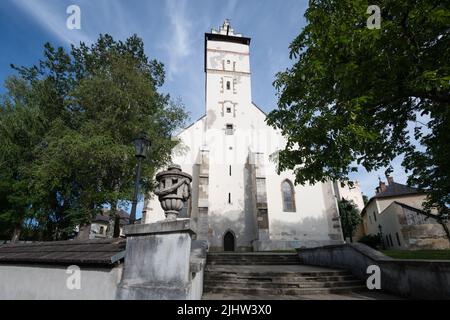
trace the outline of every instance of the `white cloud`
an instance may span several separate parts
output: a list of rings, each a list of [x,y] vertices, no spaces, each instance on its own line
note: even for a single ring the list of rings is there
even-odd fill
[[[192,50],[191,38],[190,37],[193,33],[191,21],[186,15],[186,8],[188,1],[184,0],[180,1],[170,0],[166,2],[166,12],[169,18],[170,27],[168,32],[169,34],[169,40],[164,46],[164,48],[167,52],[169,58],[168,69],[168,77],[171,81],[175,75],[181,72],[186,63],[187,57],[191,54]]]

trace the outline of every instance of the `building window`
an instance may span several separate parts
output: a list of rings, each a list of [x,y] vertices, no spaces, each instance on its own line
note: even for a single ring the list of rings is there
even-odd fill
[[[228,81],[226,83],[226,89],[229,90],[231,89],[231,83],[232,82]]]
[[[234,127],[233,129],[233,124],[226,124],[226,134],[229,135],[233,135]]]
[[[390,246],[389,243],[389,239],[387,234],[386,237],[386,246],[389,247]]]
[[[100,234],[104,234],[104,228],[105,227],[101,226],[99,232]]]
[[[229,176],[231,176],[231,164],[229,167]]]
[[[230,64],[230,60],[227,60],[227,64]]]
[[[231,108],[229,107],[227,107],[226,110],[227,113],[231,113]]]
[[[286,212],[294,212],[296,211],[295,206],[295,198],[294,187],[292,183],[292,182],[286,179],[282,183],[281,187],[282,191],[283,207],[283,211]]]
[[[372,220],[370,215],[368,215],[370,224],[372,224]]]
[[[374,210],[373,215],[375,223],[377,220],[376,213]]]
[[[231,204],[231,193],[228,193],[228,203]]]
[[[396,231],[396,237],[398,245],[399,246],[401,246],[400,237],[399,239],[399,235]]]
[[[390,233],[389,236],[390,246],[393,247],[394,246],[393,243],[392,238]]]

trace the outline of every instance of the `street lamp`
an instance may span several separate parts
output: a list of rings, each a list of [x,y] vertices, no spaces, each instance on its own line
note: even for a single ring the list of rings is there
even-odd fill
[[[146,159],[146,154],[150,145],[150,142],[144,134],[141,134],[139,137],[133,140],[133,143],[135,147],[135,155],[137,159],[136,174],[135,186],[134,195],[132,203],[131,215],[130,216],[129,224],[134,224],[136,219],[136,211],[137,201],[139,190],[140,177],[141,169],[141,165],[142,159]]]
[[[386,248],[384,243],[382,231],[382,227],[380,223],[378,226],[379,230],[379,234],[382,247],[383,250],[387,249]]]

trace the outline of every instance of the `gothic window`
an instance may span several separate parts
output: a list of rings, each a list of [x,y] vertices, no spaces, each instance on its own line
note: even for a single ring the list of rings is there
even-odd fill
[[[231,108],[229,107],[227,107],[226,110],[227,113],[231,113]]]
[[[226,84],[226,88],[227,90],[231,90],[231,85],[230,81],[227,81]]]
[[[295,198],[294,187],[292,183],[292,182],[287,179],[282,182],[281,187],[282,191],[283,209],[284,212],[294,212],[296,211],[295,206]]]

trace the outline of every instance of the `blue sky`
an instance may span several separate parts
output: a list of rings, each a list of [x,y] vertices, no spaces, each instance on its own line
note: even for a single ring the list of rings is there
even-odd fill
[[[100,33],[108,33],[116,39],[125,39],[136,32],[144,41],[147,55],[164,63],[166,67],[166,83],[162,89],[174,98],[179,98],[189,112],[192,120],[199,118],[204,112],[204,74],[203,63],[204,33],[220,26],[225,18],[230,19],[232,27],[238,32],[252,39],[251,52],[252,84],[253,101],[267,113],[276,107],[276,92],[272,85],[276,72],[284,70],[292,64],[288,57],[288,46],[306,23],[303,14],[307,6],[307,0],[221,0],[78,0],[0,0],[0,34],[2,47],[0,52],[0,92],[4,92],[3,81],[13,72],[9,66],[11,62],[17,65],[34,65],[42,55],[43,44],[48,41],[56,45],[68,47],[81,41],[88,43],[94,42]],[[380,175],[384,180],[384,169],[369,174],[362,169],[351,177],[359,180],[363,191],[367,196],[372,196]],[[81,30],[69,30],[66,26],[67,15],[66,8],[74,3],[81,8]],[[406,182],[406,173],[402,170],[399,157],[393,162],[395,180],[402,183]],[[137,210],[141,212],[142,203]]]

